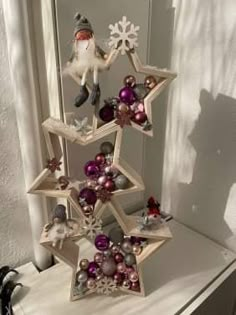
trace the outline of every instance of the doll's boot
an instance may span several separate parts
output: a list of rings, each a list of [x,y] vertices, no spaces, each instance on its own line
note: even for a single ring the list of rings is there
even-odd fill
[[[90,100],[92,105],[96,105],[99,101],[101,93],[99,84],[94,84],[92,90]]]
[[[75,101],[74,105],[77,107],[79,107],[85,103],[88,98],[89,94],[88,90],[86,86],[87,85],[81,85],[80,88],[79,93],[75,99]]]

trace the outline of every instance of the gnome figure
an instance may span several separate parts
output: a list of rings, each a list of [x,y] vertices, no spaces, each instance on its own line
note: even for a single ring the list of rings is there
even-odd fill
[[[58,204],[53,211],[52,219],[52,223],[50,223],[45,227],[45,231],[47,235],[47,236],[52,243],[52,246],[55,247],[59,244],[59,249],[61,249],[63,245],[63,241],[68,237],[73,235],[74,233],[73,229],[68,223],[73,220],[68,220],[66,214],[66,209],[64,205]]]
[[[91,104],[94,105],[99,101],[100,97],[100,90],[98,78],[98,72],[107,69],[106,61],[107,55],[95,42],[94,33],[91,25],[87,18],[77,13],[75,16],[75,21],[74,40],[73,53],[70,62],[78,74],[81,78],[80,88],[79,93],[75,100],[75,106],[80,107],[84,103],[85,103],[89,96],[89,92],[86,86],[86,82],[88,73],[91,72],[93,76],[93,85],[91,93],[90,100]]]

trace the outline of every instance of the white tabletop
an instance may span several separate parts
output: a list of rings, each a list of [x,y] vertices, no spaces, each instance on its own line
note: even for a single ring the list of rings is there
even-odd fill
[[[69,296],[71,276],[71,269],[62,262],[53,267],[39,274],[29,276],[23,275],[21,280],[25,287],[21,293],[22,297],[15,307],[15,314],[20,315],[24,314],[31,315],[72,315],[76,314],[87,315],[119,315],[123,314],[128,315],[136,314],[161,315],[173,315],[183,310],[214,280],[235,260],[236,256],[232,253],[205,237],[172,220],[169,224],[173,235],[173,240],[170,241],[152,256],[146,263],[144,267],[144,279],[147,296],[143,298],[131,295],[105,296],[92,295],[80,300],[73,302],[69,302]],[[82,250],[88,251],[85,243]]]

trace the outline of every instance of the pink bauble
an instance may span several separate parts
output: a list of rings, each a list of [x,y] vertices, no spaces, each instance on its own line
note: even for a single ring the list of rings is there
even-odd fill
[[[89,188],[84,188],[80,191],[79,195],[79,199],[80,198],[86,199],[85,200],[88,205],[94,205],[96,203],[97,199],[97,197],[95,191]]]
[[[140,291],[140,286],[139,282],[131,282],[131,290],[136,291]]]
[[[104,185],[108,179],[107,176],[103,175],[99,177],[97,181],[99,185]]]
[[[139,110],[137,111],[143,112],[144,110],[144,104],[143,103],[139,103],[137,109]]]
[[[119,93],[120,100],[124,103],[128,105],[132,105],[135,101],[136,99],[135,94],[132,88],[128,87],[125,87],[121,89]]]
[[[99,173],[100,171],[98,166],[95,161],[89,161],[85,164],[84,169],[85,175],[89,177],[96,177]]]
[[[90,179],[88,180],[87,181],[87,186],[88,188],[92,188],[96,185],[96,181]]]
[[[87,288],[90,289],[90,290],[95,288],[96,286],[96,280],[93,278],[89,278],[86,283]]]
[[[130,275],[128,276],[130,281],[133,282],[138,282],[139,278],[138,273],[135,271],[132,272],[128,274]]]
[[[101,252],[97,252],[94,256],[94,261],[99,264],[101,264],[103,262],[104,256]]]
[[[117,272],[117,273],[114,274],[113,278],[114,282],[118,285],[122,283],[123,279],[123,275]]]
[[[145,112],[137,112],[134,117],[134,121],[139,124],[143,124],[147,119],[147,116]]]
[[[95,158],[95,162],[99,165],[104,164],[106,160],[105,157],[106,156],[102,153],[100,153],[96,155]]]
[[[109,191],[113,191],[115,189],[115,185],[113,181],[111,180],[107,180],[104,185],[104,188]]]
[[[120,273],[125,273],[126,269],[126,265],[122,262],[120,263],[118,263],[117,266],[117,271]]]

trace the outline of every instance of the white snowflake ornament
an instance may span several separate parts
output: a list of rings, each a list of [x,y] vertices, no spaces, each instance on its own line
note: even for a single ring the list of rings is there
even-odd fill
[[[113,280],[113,279],[108,277],[104,277],[98,281],[97,282],[96,292],[101,294],[108,295],[109,295],[117,290],[117,286]]]
[[[113,25],[109,25],[109,29],[111,30],[110,35],[110,40],[109,45],[110,47],[114,47],[120,51],[123,56],[127,51],[139,46],[138,45],[137,39],[138,33],[137,33],[140,28],[139,26],[135,26],[129,21],[128,21],[126,16],[123,16],[121,21],[118,22]]]
[[[83,218],[80,222],[80,233],[93,240],[98,234],[102,232],[102,221],[92,215],[88,216],[90,217]]]

